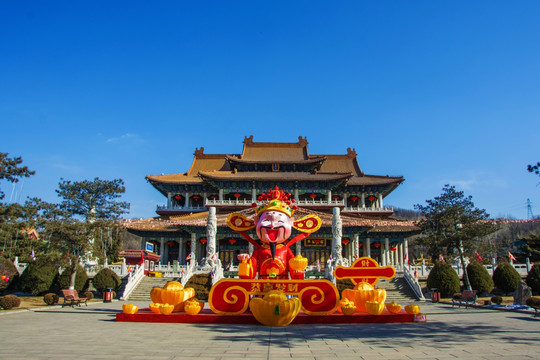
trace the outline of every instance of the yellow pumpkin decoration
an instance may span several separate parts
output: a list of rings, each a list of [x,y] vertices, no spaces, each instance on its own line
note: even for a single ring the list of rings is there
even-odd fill
[[[162,301],[161,296],[162,288],[157,287],[153,287],[150,293],[150,296],[153,303],[161,303]]]
[[[409,314],[415,315],[419,313],[420,311],[420,306],[418,305],[411,304],[406,306],[405,307],[405,311]]]
[[[123,304],[122,307],[123,313],[129,314],[133,314],[137,313],[138,309],[138,307],[133,304]]]
[[[204,307],[204,302],[194,298],[191,299],[185,302],[184,308],[185,312],[191,315],[195,315],[199,313]]]
[[[164,304],[160,304],[159,310],[161,314],[167,315],[171,314],[174,308],[174,305],[171,305],[166,303]]]
[[[183,286],[180,282],[176,281],[168,281],[163,287],[163,289],[170,289],[168,288],[179,290],[183,290],[184,288]]]
[[[289,260],[289,267],[293,270],[298,271],[302,271],[306,268],[308,263],[308,259],[299,255],[298,255],[293,258]]]
[[[366,306],[366,302],[371,301],[375,301],[375,294],[374,289],[367,289],[365,290],[355,290],[354,293],[354,302],[357,307],[359,312],[367,312]]]
[[[360,282],[355,285],[354,290],[372,290],[375,288],[372,285],[366,282]]]
[[[383,312],[385,307],[384,303],[380,303],[375,301],[367,301],[365,304],[366,309],[369,314],[374,315],[379,315]]]
[[[343,313],[345,315],[351,315],[355,313],[357,309],[357,308],[354,303],[354,302],[347,299],[344,299],[340,301],[339,311]]]
[[[186,302],[182,302],[174,306],[173,313],[183,312],[185,307]]]
[[[386,304],[386,308],[390,313],[397,314],[401,311],[402,306],[393,301],[392,303]]]
[[[286,326],[290,324],[299,313],[301,306],[301,302],[299,298],[295,297],[288,299],[282,291],[276,290],[272,290],[265,295],[264,298],[253,298],[250,302],[250,308],[255,318],[264,325],[269,326]]]
[[[156,303],[151,303],[149,306],[150,310],[155,313],[160,314],[160,308],[162,304]]]
[[[376,301],[380,303],[384,303],[386,300],[386,298],[387,294],[385,289],[382,289],[378,288],[373,290],[373,300],[371,301]]]

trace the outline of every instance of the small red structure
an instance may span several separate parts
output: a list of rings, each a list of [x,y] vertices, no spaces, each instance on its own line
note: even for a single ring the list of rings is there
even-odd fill
[[[142,250],[125,250],[119,253],[119,257],[125,257],[127,265],[144,265],[144,272],[146,276],[150,271],[154,271],[155,264],[159,261],[160,257],[159,255],[150,251]]]

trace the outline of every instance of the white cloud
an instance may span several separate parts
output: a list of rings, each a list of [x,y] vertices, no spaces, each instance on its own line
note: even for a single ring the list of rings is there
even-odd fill
[[[500,189],[507,187],[507,183],[504,179],[499,177],[495,174],[489,172],[481,171],[476,171],[472,170],[467,172],[456,178],[449,178],[441,180],[439,185],[442,186],[446,184],[455,185],[458,189],[470,191],[476,189],[491,189],[495,188]]]
[[[130,142],[142,142],[142,138],[137,134],[131,133],[126,133],[118,137],[112,137],[107,139],[106,142],[111,143]]]

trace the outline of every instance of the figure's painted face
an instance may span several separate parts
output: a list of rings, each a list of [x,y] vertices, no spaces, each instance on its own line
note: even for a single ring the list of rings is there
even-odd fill
[[[278,211],[269,211],[262,213],[260,217],[253,219],[257,222],[256,229],[257,236],[264,243],[280,243],[286,240],[290,237],[293,223],[293,218],[288,217],[286,214]]]

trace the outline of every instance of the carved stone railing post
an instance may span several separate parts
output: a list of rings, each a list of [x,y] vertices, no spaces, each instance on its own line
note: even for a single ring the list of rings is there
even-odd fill
[[[207,221],[207,227],[206,231],[207,239],[207,244],[206,263],[211,266],[216,256],[216,242],[217,226],[216,207],[209,207],[209,213]]]
[[[197,248],[196,239],[196,235],[195,233],[191,233],[191,253],[190,266],[193,267],[194,267],[197,261],[197,254],[196,250]]]
[[[338,266],[343,264],[342,253],[342,222],[340,214],[340,209],[337,207],[333,208],[332,229],[332,256],[335,262],[335,265]]]

